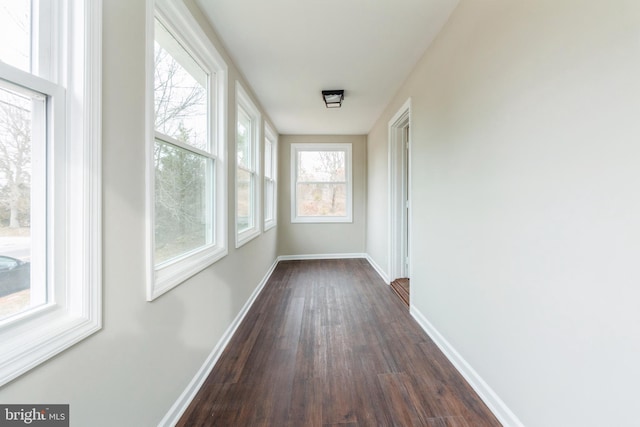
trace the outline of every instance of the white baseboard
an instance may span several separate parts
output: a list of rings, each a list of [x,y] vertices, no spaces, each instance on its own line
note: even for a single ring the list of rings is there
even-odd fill
[[[369,254],[366,254],[366,259],[386,284],[389,285],[391,281],[390,281],[389,277],[384,271],[373,259]]]
[[[500,422],[506,427],[525,427],[517,417],[491,388],[471,366],[437,330],[417,308],[412,305],[410,309],[410,313],[419,324],[476,392]]]
[[[314,254],[292,255],[284,255],[278,257],[278,261],[297,260],[308,260],[331,259],[344,259],[363,258],[367,258],[367,255],[363,253],[339,253],[335,254]]]
[[[190,404],[217,362],[227,345],[258,296],[268,281],[279,261],[275,260],[259,284],[253,292],[236,317],[227,329],[187,387],[157,426],[175,426]]]

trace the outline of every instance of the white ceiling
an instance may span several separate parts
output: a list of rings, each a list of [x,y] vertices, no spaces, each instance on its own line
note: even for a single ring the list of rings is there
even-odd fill
[[[448,18],[459,0],[196,0],[218,34],[233,60],[247,80],[280,134],[366,134]],[[345,89],[345,99],[341,109],[326,109],[322,100],[321,89]]]

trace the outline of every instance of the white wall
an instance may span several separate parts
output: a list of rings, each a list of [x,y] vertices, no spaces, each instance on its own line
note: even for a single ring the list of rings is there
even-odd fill
[[[433,45],[428,50],[369,135],[368,170],[369,191],[367,250],[378,264],[386,267],[386,170],[380,168],[386,158],[388,120],[410,96],[413,108],[413,190],[412,305],[427,318],[526,426],[637,426],[637,388],[640,381],[640,268],[640,166],[640,2],[628,0],[489,0],[483,1],[463,0]]]
[[[335,254],[363,254],[365,246],[366,170],[366,136],[362,135],[281,135],[279,142],[279,203],[278,212],[279,218],[278,255]],[[352,143],[353,194],[353,223],[327,223],[321,224],[299,223],[291,223],[291,143]]]
[[[144,1],[106,0],[104,4],[103,61],[103,174],[104,329],[0,389],[0,403],[70,403],[72,426],[152,426],[158,423],[193,377],[276,258],[276,228],[234,251],[234,232],[229,230],[230,253],[227,257],[151,303],[145,301],[144,120],[144,85],[145,16]],[[241,78],[228,57],[229,67],[229,129],[234,130],[234,80]],[[233,191],[229,192],[229,217],[233,219]],[[229,167],[229,182],[233,182],[233,167]],[[233,141],[229,139],[229,151],[233,151]]]
[[[390,271],[389,260],[389,211],[389,172],[388,129],[385,120],[388,122],[395,113],[395,110],[388,116],[389,107],[370,132],[367,139],[367,197],[366,240],[366,252],[388,278]],[[402,103],[394,107],[399,110]],[[389,278],[390,281],[396,278]]]

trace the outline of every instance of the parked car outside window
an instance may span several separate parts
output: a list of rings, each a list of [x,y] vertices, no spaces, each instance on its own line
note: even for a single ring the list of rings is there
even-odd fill
[[[30,262],[23,261],[12,257],[0,255],[0,297],[4,296],[30,288]]]

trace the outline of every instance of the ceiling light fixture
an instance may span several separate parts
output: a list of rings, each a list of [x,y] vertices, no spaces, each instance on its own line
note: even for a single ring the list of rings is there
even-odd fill
[[[323,90],[322,95],[327,108],[340,108],[342,104],[344,97],[344,90]]]

